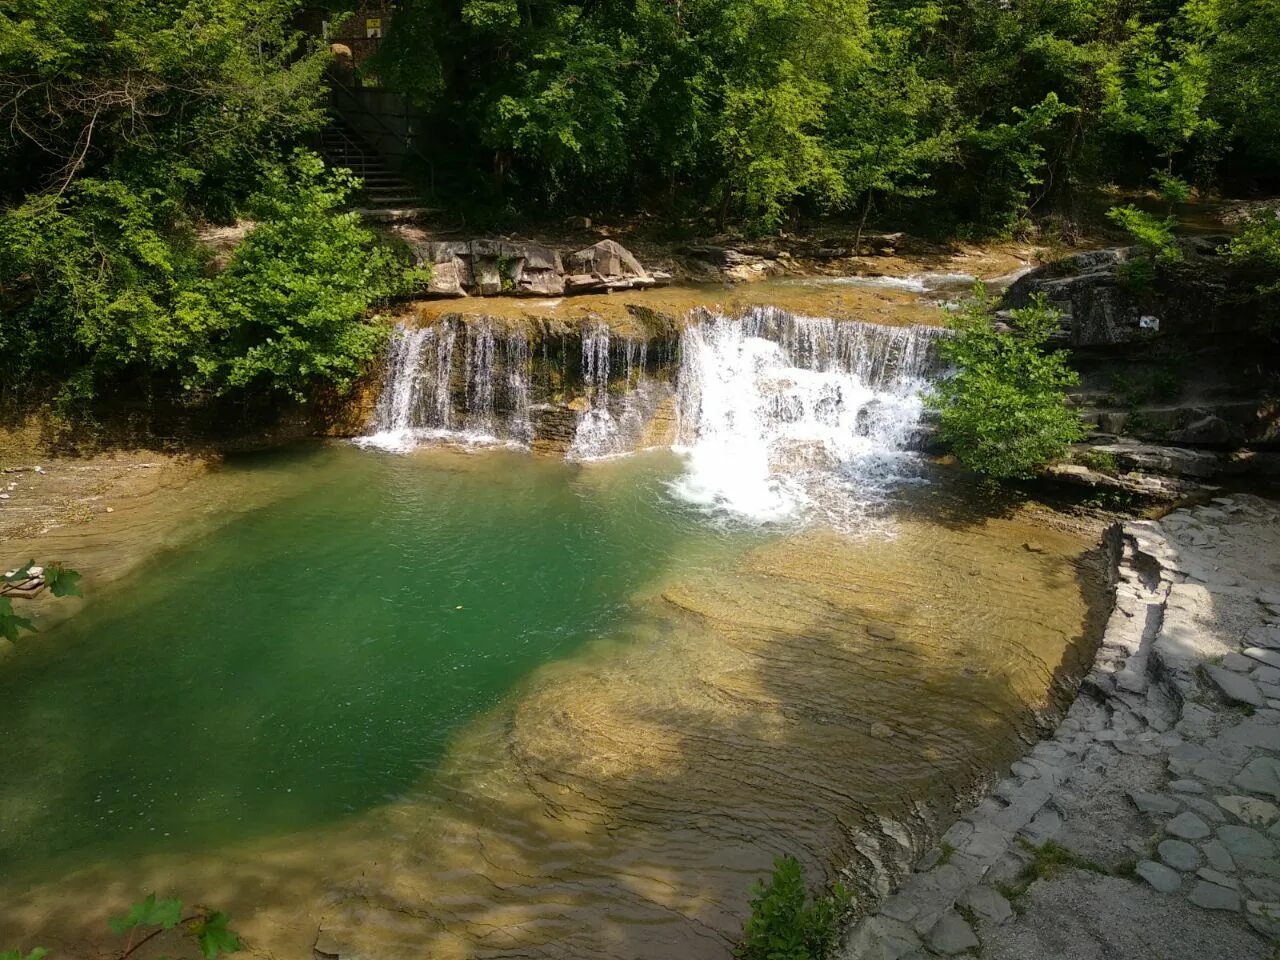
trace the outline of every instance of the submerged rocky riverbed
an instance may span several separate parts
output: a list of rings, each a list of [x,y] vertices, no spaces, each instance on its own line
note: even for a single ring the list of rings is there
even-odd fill
[[[106,918],[140,890],[166,890],[229,910],[257,954],[279,953],[314,941],[322,951],[354,956],[427,949],[434,956],[726,956],[740,929],[750,885],[780,852],[799,855],[814,879],[849,875],[864,898],[896,880],[957,810],[1053,716],[1088,659],[1103,584],[1090,539],[1014,516],[991,516],[940,474],[890,491],[876,523],[858,534],[817,523],[775,529],[724,525],[672,491],[682,463],[657,454],[575,467],[502,451],[392,456],[337,446],[274,465],[269,457],[226,469],[284,471],[301,487],[146,565],[9,662],[1,679],[17,730],[4,765],[29,772],[6,786],[1,831],[7,864],[0,929],[6,941],[46,943],[71,956],[93,953]],[[284,595],[270,571],[283,571],[292,585]]]

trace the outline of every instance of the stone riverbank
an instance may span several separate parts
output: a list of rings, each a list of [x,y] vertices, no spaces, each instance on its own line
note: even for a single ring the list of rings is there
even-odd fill
[[[1125,958],[1265,960],[1274,957],[1280,935],[1280,504],[1240,494],[1172,513],[1161,521],[1130,521],[1107,535],[1117,569],[1115,605],[1094,665],[1056,735],[1036,745],[976,808],[954,823],[903,884],[850,930],[841,960],[917,960],[922,957],[968,955],[999,960]]]

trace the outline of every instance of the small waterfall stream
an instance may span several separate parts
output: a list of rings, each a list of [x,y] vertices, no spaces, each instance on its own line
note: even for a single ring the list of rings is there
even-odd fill
[[[530,416],[530,345],[524,336],[501,336],[488,324],[446,320],[429,327],[397,327],[388,343],[383,388],[375,409],[373,433],[356,441],[362,445],[396,451],[408,450],[422,441],[438,440],[475,444],[529,444],[534,436]]]
[[[912,474],[914,458],[908,455],[920,429],[921,393],[939,369],[936,345],[944,331],[928,326],[888,326],[797,315],[762,306],[734,316],[694,313],[680,335],[678,357],[660,341],[617,336],[606,324],[588,325],[581,333],[579,369],[576,337],[561,339],[553,359],[545,336],[538,351],[536,386],[534,350],[525,334],[503,334],[487,322],[449,319],[426,328],[398,327],[388,347],[384,388],[377,404],[373,434],[360,443],[400,451],[427,440],[529,446],[537,439],[533,413],[555,408],[571,418],[561,448],[569,460],[601,460],[672,441],[671,434],[655,441],[651,427],[660,407],[676,418],[674,445],[686,458],[686,472],[672,485],[676,496],[715,513],[755,522],[801,519],[817,514],[846,526],[859,522],[891,485]]]
[[[686,472],[673,486],[676,495],[702,508],[758,523],[818,516],[841,527],[858,526],[891,485],[911,474],[914,460],[909,454],[923,411],[922,392],[938,369],[936,342],[945,332],[926,326],[894,327],[797,316],[770,308],[757,308],[740,317],[708,316],[684,330],[681,341],[677,441],[686,458]]]

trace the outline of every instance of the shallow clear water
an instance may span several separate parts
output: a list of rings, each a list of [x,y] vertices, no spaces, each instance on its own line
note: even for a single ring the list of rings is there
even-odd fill
[[[57,944],[60,956],[100,956],[106,918],[151,890],[228,910],[259,955],[302,955],[318,938],[343,957],[725,959],[739,934],[752,884],[783,851],[798,855],[815,884],[849,868],[863,896],[912,863],[965,793],[1018,752],[1086,650],[1098,581],[1083,536],[1037,526],[1012,510],[991,510],[926,470],[928,482],[884,486],[874,524],[749,524],[678,495],[686,463],[664,451],[581,466],[504,451],[383,454],[332,444],[240,461],[181,492],[202,533],[91,595],[83,612],[22,647],[0,667],[0,944]],[[219,525],[206,514],[237,504]]]
[[[370,807],[399,795],[436,762],[452,735],[540,663],[570,654],[623,616],[629,596],[676,565],[695,566],[726,550],[730,543],[664,495],[663,479],[673,463],[620,465],[605,475],[501,452],[472,457],[435,451],[405,459],[332,447],[241,462],[233,471],[292,470],[302,490],[241,517],[185,549],[168,553],[49,635],[23,644],[22,654],[0,670],[5,736],[0,739],[0,770],[23,772],[0,780],[0,863],[9,869],[64,853],[77,860],[157,849],[183,849],[305,827]]]

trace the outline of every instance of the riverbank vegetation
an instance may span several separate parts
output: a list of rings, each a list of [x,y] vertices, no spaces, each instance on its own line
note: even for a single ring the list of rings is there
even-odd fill
[[[774,869],[767,883],[760,880],[752,890],[751,913],[745,925],[743,939],[734,954],[737,960],[812,960],[829,956],[838,941],[842,916],[852,902],[851,893],[837,881],[830,894],[811,898],[805,882],[802,865],[792,856],[775,858]]]
[[[940,341],[943,358],[954,366],[954,374],[939,381],[925,401],[939,413],[941,436],[964,464],[987,476],[1004,479],[1032,477],[1040,467],[1065,455],[1070,444],[1082,440],[1086,432],[1077,414],[1066,406],[1066,390],[1080,382],[1076,373],[1069,367],[1066,351],[1047,349],[1048,341],[1059,328],[1060,315],[1039,299],[1026,308],[1010,311],[1013,330],[992,327],[986,299],[978,295],[966,303],[953,319],[954,336]]]
[[[403,281],[402,265],[344,207],[352,180],[299,147],[323,121],[325,50],[290,29],[295,0],[110,0],[106,2],[35,0],[0,17],[0,263],[0,393],[9,401],[31,392],[53,391],[63,412],[83,415],[104,390],[125,390],[130,396],[223,395],[237,390],[304,395],[319,385],[346,384],[377,349],[379,332],[365,323],[369,308]],[[201,226],[238,220],[249,233],[224,265],[196,237]]]

